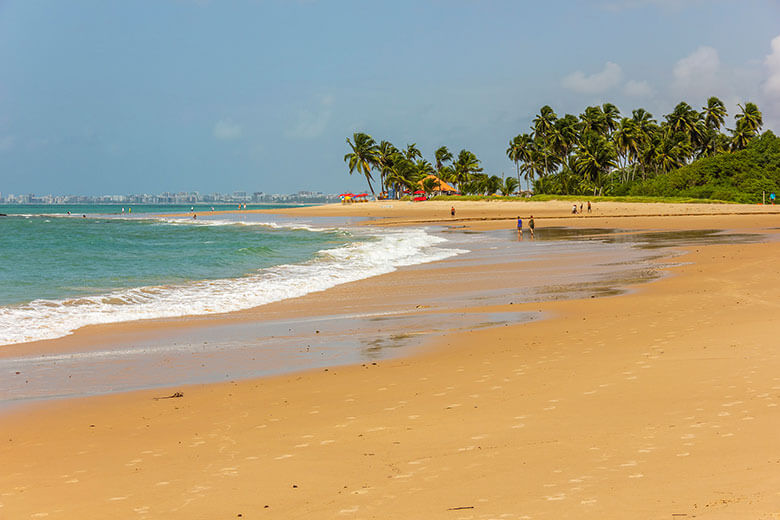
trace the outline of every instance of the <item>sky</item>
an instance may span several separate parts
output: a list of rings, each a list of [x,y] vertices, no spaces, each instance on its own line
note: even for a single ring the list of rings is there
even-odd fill
[[[558,115],[583,113],[585,106],[612,102],[626,115],[641,106],[660,120],[682,100],[700,109],[713,94],[726,102],[731,128],[738,103],[755,102],[763,112],[765,129],[780,131],[780,0],[559,0],[541,1],[441,0],[347,1],[333,0],[0,0],[0,194],[121,194],[171,191],[292,193],[301,190],[335,193],[366,190],[365,180],[357,174],[350,176],[343,158],[348,149],[345,139],[360,131],[402,147],[414,142],[430,162],[437,147],[474,151],[488,174],[514,174],[514,166],[504,153],[512,137],[528,130],[540,107],[549,103]]]

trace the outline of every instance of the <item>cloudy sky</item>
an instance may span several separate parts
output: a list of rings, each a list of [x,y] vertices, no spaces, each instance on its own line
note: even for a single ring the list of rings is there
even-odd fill
[[[363,190],[364,182],[348,175],[343,159],[346,137],[359,130],[402,146],[414,141],[430,161],[437,146],[473,150],[491,175],[514,172],[504,152],[511,137],[526,130],[541,105],[550,104],[559,115],[581,113],[587,105],[612,101],[626,114],[641,105],[660,119],[682,99],[699,109],[710,95],[720,96],[733,114],[737,104],[753,100],[764,113],[764,128],[780,131],[780,0],[573,0],[569,1],[411,0],[378,1],[274,0],[0,0],[0,193],[111,194],[170,191],[230,192],[235,190],[275,192]]]

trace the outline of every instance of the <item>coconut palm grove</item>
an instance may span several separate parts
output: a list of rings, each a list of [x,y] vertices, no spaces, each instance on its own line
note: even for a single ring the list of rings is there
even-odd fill
[[[414,143],[400,149],[384,139],[378,143],[368,134],[356,133],[346,141],[350,149],[344,157],[351,174],[355,172],[364,176],[373,195],[376,183],[383,196],[396,196],[421,189],[429,194],[437,191],[440,180],[455,186],[461,195],[508,196],[539,194],[609,196],[681,197],[741,202],[762,202],[764,195],[780,191],[780,139],[770,131],[760,132],[763,124],[761,110],[752,102],[740,104],[733,129],[724,127],[728,115],[724,102],[712,96],[699,111],[682,101],[660,121],[642,107],[633,110],[629,118],[611,103],[588,107],[579,115],[558,115],[552,107],[543,105],[528,131],[510,138],[505,154],[515,167],[515,175],[504,178],[484,172],[476,155],[465,148],[455,155],[445,145],[435,150],[430,163]]]

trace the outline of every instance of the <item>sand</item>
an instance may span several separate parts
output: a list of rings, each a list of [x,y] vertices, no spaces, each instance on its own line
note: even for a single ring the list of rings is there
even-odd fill
[[[3,415],[0,442],[0,518],[688,518],[777,518],[780,514],[780,358],[777,319],[780,283],[780,242],[690,247],[665,277],[621,296],[468,309],[472,312],[542,311],[548,320],[444,335],[416,353],[403,358],[253,380],[155,390],[39,404]],[[780,216],[767,206],[717,206],[706,215],[681,216],[706,211],[700,206],[669,209],[653,205],[636,205],[631,216],[620,208],[577,219],[565,218],[565,207],[533,208],[541,228],[549,223],[639,229],[732,229],[764,231],[780,228]],[[455,225],[506,227],[517,208],[490,203],[462,203]],[[448,220],[449,203],[393,214],[397,222]],[[360,282],[322,293],[341,300],[364,287]],[[414,279],[414,271],[400,271],[380,278],[392,286]],[[294,210],[310,214],[345,214],[342,207]],[[297,301],[281,304],[276,313],[295,312]],[[469,278],[468,266],[460,273],[448,271],[448,279]],[[108,328],[91,333],[97,342]],[[158,400],[179,390],[184,396]],[[57,341],[35,348],[57,348]]]

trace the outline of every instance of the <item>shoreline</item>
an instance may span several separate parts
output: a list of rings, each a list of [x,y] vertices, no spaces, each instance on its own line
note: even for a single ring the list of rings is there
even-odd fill
[[[134,321],[84,327],[67,336],[51,340],[9,345],[0,350],[0,368],[16,375],[0,385],[0,394],[7,404],[19,400],[91,396],[111,389],[111,393],[174,385],[217,382],[226,378],[242,380],[314,368],[377,360],[413,354],[418,344],[436,335],[485,326],[482,321],[494,322],[494,326],[537,319],[531,312],[471,312],[472,306],[491,307],[514,300],[515,304],[575,298],[582,295],[601,296],[623,292],[622,287],[658,276],[649,263],[657,254],[643,249],[624,236],[548,228],[538,242],[517,243],[512,231],[481,232],[480,246],[468,253],[443,260],[404,267],[388,275],[365,278],[339,287],[237,312]],[[433,234],[450,237],[452,247],[463,248],[467,233],[441,230]],[[471,281],[450,287],[449,278],[435,273],[466,272]],[[522,273],[512,273],[520,260],[523,271],[539,273],[534,280],[524,280]],[[384,300],[378,303],[370,293],[380,289]],[[417,293],[411,300],[404,286],[414,286]],[[162,373],[157,366],[164,362],[174,368]],[[570,254],[585,255],[586,261],[565,257]],[[633,265],[625,265],[627,257],[633,259]],[[16,389],[14,380],[25,383]],[[295,345],[306,345],[305,351]]]
[[[259,517],[271,510],[274,516],[355,517],[371,516],[451,518],[462,509],[475,517],[554,517],[575,513],[588,518],[618,518],[627,513],[667,517],[673,514],[758,515],[777,511],[779,478],[771,461],[780,457],[772,438],[780,423],[776,407],[778,355],[769,350],[775,301],[770,297],[778,279],[772,260],[780,250],[778,243],[693,246],[667,270],[675,274],[616,297],[494,306],[487,310],[540,310],[554,317],[530,323],[448,334],[408,357],[253,380],[186,387],[184,397],[155,401],[160,389],[43,404],[9,414],[9,441],[0,451],[10,468],[0,487],[16,490],[0,496],[0,513],[95,517],[108,515],[189,518],[194,515]],[[759,216],[751,223],[739,217],[719,217],[729,230],[779,228],[776,216]],[[407,282],[431,273],[405,270],[380,277]],[[336,299],[349,295],[348,287],[330,289]],[[651,218],[639,226],[658,227]]]

